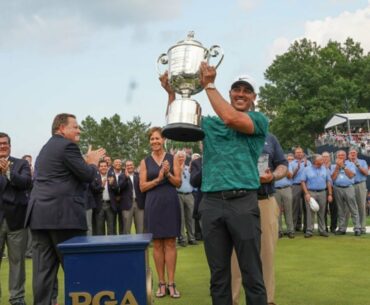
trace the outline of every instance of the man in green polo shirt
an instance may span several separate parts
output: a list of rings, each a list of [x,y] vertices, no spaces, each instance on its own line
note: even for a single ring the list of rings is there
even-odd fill
[[[202,128],[205,133],[202,175],[202,186],[203,198],[199,208],[203,229],[205,250],[211,273],[211,293],[213,305],[232,305],[230,260],[233,247],[235,247],[242,275],[243,283],[246,294],[246,304],[251,305],[267,305],[266,291],[263,280],[260,256],[260,214],[258,206],[257,191],[260,185],[257,164],[258,158],[263,148],[268,129],[268,120],[261,112],[248,112],[257,96],[249,77],[242,76],[233,83],[229,92],[231,104],[225,100],[215,87],[216,69],[204,62],[200,68],[201,83],[217,116],[202,117]],[[175,94],[168,82],[168,77],[165,73],[160,79],[162,85],[169,94],[168,103],[175,101]]]

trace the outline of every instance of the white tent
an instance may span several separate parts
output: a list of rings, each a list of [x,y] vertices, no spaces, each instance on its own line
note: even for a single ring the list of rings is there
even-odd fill
[[[342,114],[335,114],[328,122],[325,126],[325,129],[333,128],[346,123],[348,131],[350,131],[351,126],[353,127],[362,126],[366,125],[368,131],[370,132],[369,124],[370,118],[370,113],[346,113]]]

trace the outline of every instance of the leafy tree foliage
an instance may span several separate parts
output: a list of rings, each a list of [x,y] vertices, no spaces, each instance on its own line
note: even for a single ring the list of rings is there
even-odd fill
[[[260,99],[257,106],[271,119],[270,130],[277,135],[283,147],[288,149],[296,145],[313,148],[315,139],[323,130],[326,123],[335,113],[358,112],[368,112],[370,108],[370,57],[369,53],[365,55],[359,43],[356,43],[350,37],[342,44],[331,40],[325,47],[320,47],[314,42],[304,39],[294,42],[285,54],[278,56],[264,74],[268,82],[260,89]]]
[[[140,160],[144,158],[149,152],[147,133],[150,126],[150,124],[142,123],[139,117],[134,117],[132,121],[128,121],[126,124],[121,121],[120,115],[116,114],[109,118],[103,118],[99,123],[90,116],[86,117],[81,123],[82,130],[80,144],[83,151],[87,151],[89,145],[92,145],[93,149],[100,147],[104,147],[109,155],[114,159],[118,158],[123,159],[130,159],[134,161],[135,165],[139,164]]]

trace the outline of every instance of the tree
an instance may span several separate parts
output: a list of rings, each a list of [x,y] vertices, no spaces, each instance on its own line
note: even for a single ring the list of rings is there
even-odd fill
[[[260,99],[257,106],[271,119],[270,130],[277,135],[283,147],[287,149],[299,144],[305,147],[313,148],[315,139],[323,130],[325,124],[334,113],[370,111],[370,54],[365,55],[359,43],[356,43],[349,37],[343,45],[332,40],[324,47],[320,47],[314,42],[304,39],[294,42],[286,53],[277,57],[264,74],[268,82],[260,89]]]
[[[91,116],[86,117],[86,119],[81,122],[81,128],[82,130],[80,143],[82,151],[87,151],[88,145],[92,145],[93,149],[100,147],[104,147],[109,155],[114,159],[118,158],[123,160],[132,159],[137,166],[141,159],[145,157],[149,152],[147,134],[150,124],[142,123],[139,117],[134,117],[132,121],[128,121],[127,124],[122,123],[119,115],[115,114],[110,118],[102,118],[99,125]]]

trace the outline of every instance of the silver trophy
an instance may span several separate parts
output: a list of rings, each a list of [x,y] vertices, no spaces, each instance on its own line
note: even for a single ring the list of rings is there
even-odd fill
[[[169,49],[168,52],[160,55],[157,61],[157,69],[159,74],[164,74],[160,72],[160,65],[168,65],[168,72],[169,82],[174,91],[182,96],[170,104],[166,120],[167,124],[163,129],[163,134],[166,138],[178,141],[198,141],[204,138],[204,133],[200,127],[201,115],[201,108],[198,102],[190,97],[203,89],[200,83],[200,65],[202,61],[209,62],[210,58],[221,56],[216,66],[217,69],[224,57],[223,52],[220,46],[214,45],[207,50],[202,44],[194,39],[194,32],[190,31],[185,40],[180,41]]]

